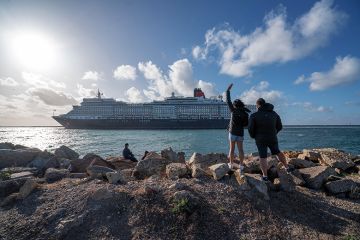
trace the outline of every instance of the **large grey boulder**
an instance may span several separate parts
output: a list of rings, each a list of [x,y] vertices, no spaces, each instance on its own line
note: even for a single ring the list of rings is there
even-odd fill
[[[351,167],[355,166],[355,164],[352,160],[352,156],[349,154],[342,152],[327,152],[326,151],[319,153],[321,154],[321,158],[320,162],[324,165],[327,165],[331,167],[336,168],[343,170],[345,170]]]
[[[11,174],[10,178],[13,179],[23,178],[26,177],[24,178],[29,177],[33,177],[34,175],[35,174],[29,171],[25,171],[23,172],[15,173]]]
[[[324,166],[318,166],[314,167],[301,169],[299,169],[299,171],[305,181],[307,186],[314,189],[320,189],[330,175],[336,175],[336,173],[334,169],[330,167]]]
[[[87,172],[90,177],[93,178],[98,178],[102,179],[106,178],[106,173],[112,172],[112,173],[116,172],[112,169],[107,167],[102,166],[92,165],[87,168]]]
[[[28,165],[37,155],[41,153],[41,150],[34,148],[27,148],[25,149],[14,149],[16,150],[8,149],[0,149],[0,169],[10,167],[24,167]]]
[[[173,163],[185,163],[185,159],[179,158],[178,154],[177,153],[173,151],[171,147],[170,147],[166,149],[163,149],[161,152],[161,157],[166,159]]]
[[[34,190],[38,187],[38,183],[33,179],[27,179],[23,186],[20,188],[19,192],[18,199],[24,199]]]
[[[313,162],[312,161],[298,158],[292,158],[288,160],[288,164],[290,164],[294,166],[294,167],[299,169],[313,167],[317,165]]]
[[[244,163],[245,167],[244,171],[247,173],[251,173],[253,174],[257,173],[261,173],[260,162],[260,158],[258,157],[250,157],[246,159],[245,159]],[[277,167],[279,160],[278,162],[277,157],[273,156],[271,156],[267,158],[268,168]]]
[[[186,165],[187,164],[181,163],[171,163],[166,166],[166,174],[168,178],[174,180],[179,178],[186,177],[189,175],[189,170]]]
[[[68,147],[64,145],[62,145],[62,146],[56,149],[54,153],[58,158],[62,158],[73,159],[78,159],[79,155],[78,153]]]
[[[352,191],[353,190],[358,187],[360,188],[360,184],[353,181],[354,180],[348,179],[342,179],[342,180],[327,182],[325,185],[325,187],[330,193],[335,194],[343,193]]]
[[[69,176],[69,170],[65,169],[60,169],[48,168],[45,173],[44,177],[45,179],[48,183],[52,183],[60,180],[64,178]]]
[[[298,158],[301,159],[308,160],[316,162],[318,162],[321,157],[319,153],[319,152],[312,150],[304,149],[302,153],[298,155],[297,159]]]
[[[18,192],[21,187],[26,181],[29,178],[22,178],[18,179],[13,179],[4,181],[0,181],[0,198],[6,197],[7,196],[13,193]]]
[[[207,175],[208,176],[212,176],[212,174],[209,168],[211,166],[215,164],[222,163],[227,163],[228,159],[226,155],[222,153],[212,153],[203,155],[195,152],[193,154],[188,162],[192,171],[192,176],[195,177],[199,177]]]
[[[116,169],[115,168],[110,162],[106,161],[101,157],[95,154],[90,153],[88,154],[87,154],[81,159],[72,160],[71,163],[71,167],[70,165],[71,172],[85,173],[86,172],[88,167],[92,165],[102,166],[107,167],[112,169]]]
[[[108,178],[108,182],[112,184],[116,184],[122,182],[124,182],[124,178],[121,172],[107,172],[105,173],[107,180]]]
[[[133,176],[139,179],[143,179],[147,177],[149,177],[153,175],[161,175],[165,173],[166,165],[170,163],[167,159],[163,158],[158,154],[154,152],[150,152],[146,157],[144,160],[139,161],[135,167],[133,172]]]
[[[9,142],[1,142],[0,145],[0,149],[9,149],[7,150],[11,149],[9,150],[14,149],[15,149],[15,148],[14,144],[13,144]]]
[[[59,168],[60,166],[60,164],[57,157],[55,157],[55,155],[46,151],[44,151],[37,155],[27,166],[36,168],[40,171],[44,171],[43,172],[48,168]]]
[[[261,179],[261,175],[257,174],[250,174],[246,173],[242,176],[241,177],[240,173],[239,170],[235,171],[235,175],[236,179],[240,186],[240,188],[245,194],[251,198],[255,198],[259,197],[265,200],[269,200],[270,199],[268,193],[268,187],[266,183]]]
[[[128,159],[126,159],[122,157],[115,157],[114,156],[106,158],[106,161],[114,166],[116,170],[130,169],[135,167],[137,163],[138,162],[134,162]]]
[[[279,171],[278,169],[278,173],[280,189],[287,192],[292,192],[296,190],[296,186],[303,186],[305,183],[300,173],[296,170],[290,173],[287,173],[284,169],[280,169]]]
[[[217,180],[218,180],[224,177],[230,170],[230,169],[227,163],[219,163],[214,165],[213,165],[209,167],[210,170],[214,179]]]

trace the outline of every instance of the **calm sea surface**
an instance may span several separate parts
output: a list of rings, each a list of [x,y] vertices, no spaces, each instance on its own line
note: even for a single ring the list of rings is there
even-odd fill
[[[184,151],[188,159],[193,152],[205,153],[216,152],[228,153],[228,149],[227,130],[89,130],[65,129],[62,127],[0,127],[0,142],[10,142],[27,146],[35,147],[45,150],[53,150],[61,145],[65,145],[75,150],[81,155],[92,152],[102,156],[117,155],[121,155],[123,146],[127,141],[130,145],[130,148],[137,157],[141,156],[145,150],[154,151],[159,151],[167,147],[171,147],[176,151]],[[330,147],[338,148],[354,154],[360,154],[360,126],[285,126],[278,136],[281,150],[301,150],[305,148]],[[244,147],[246,153],[257,152],[253,138],[252,140],[245,129],[245,136]]]

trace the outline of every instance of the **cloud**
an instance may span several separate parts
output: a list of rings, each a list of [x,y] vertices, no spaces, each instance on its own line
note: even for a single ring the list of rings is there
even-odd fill
[[[226,25],[224,27],[209,29],[205,35],[205,42],[203,47],[199,46],[195,46],[192,51],[193,58],[200,60],[206,59],[210,52],[217,50],[219,54],[220,73],[236,77],[251,76],[254,67],[276,63],[283,63],[305,57],[320,47],[324,46],[328,41],[331,35],[333,35],[345,21],[348,16],[334,7],[332,0],[323,0],[314,4],[310,11],[295,20],[293,24],[286,21],[286,9],[282,6],[266,15],[264,19],[264,25],[255,29],[253,32],[247,35],[243,35]]]
[[[63,106],[68,105],[77,104],[77,101],[71,96],[65,94],[65,93],[57,91],[47,88],[31,88],[27,91],[33,96],[39,97],[39,99],[43,101],[45,104],[55,106]]]
[[[339,57],[336,58],[336,62],[333,67],[329,71],[325,72],[315,72],[310,75],[310,77],[306,78],[303,76],[299,77],[295,82],[295,84],[306,82],[310,82],[309,88],[313,91],[319,91],[323,90],[340,85],[348,84],[352,82],[356,81],[360,79],[360,59],[351,56],[347,56],[343,58]]]
[[[12,87],[17,86],[20,84],[12,78],[8,77],[3,79],[0,78],[0,86],[8,86]]]
[[[296,84],[297,85],[302,83],[306,81],[305,75],[302,75],[298,77],[294,82],[294,84]]]
[[[89,71],[85,72],[82,78],[82,80],[86,80],[97,81],[102,79],[102,78],[101,74],[96,71]]]
[[[132,87],[128,89],[125,94],[129,101],[133,103],[139,103],[144,102],[144,98],[140,91],[136,88],[134,87]]]
[[[273,90],[268,90],[270,84],[266,81],[262,81],[257,85],[252,87],[248,90],[244,91],[241,95],[240,98],[244,103],[249,104],[255,104],[256,100],[259,98],[264,98],[266,102],[274,103],[278,102],[283,96],[283,93],[279,91]]]
[[[210,96],[217,95],[213,84],[202,80],[196,80],[193,75],[193,71],[191,62],[186,58],[175,61],[172,65],[168,65],[169,69],[168,74],[164,74],[162,70],[150,61],[146,62],[140,62],[138,65],[139,71],[143,73],[144,77],[148,80],[148,88],[143,90],[144,95],[148,98],[152,100],[160,100],[171,95],[172,91],[173,92],[178,95],[187,96],[192,96],[194,88],[199,87],[203,90],[205,94]]]
[[[294,102],[296,103],[292,103],[291,106],[298,106],[303,108],[308,111],[313,112],[332,112],[333,110],[333,108],[332,107],[318,106],[317,106],[310,102]]]
[[[96,95],[96,90],[94,89],[85,88],[83,85],[79,84],[77,84],[78,93],[81,97],[85,98],[90,97],[95,97]]]
[[[115,79],[122,80],[134,80],[138,77],[137,76],[136,68],[130,65],[120,65],[114,70],[113,75]]]
[[[22,72],[22,77],[26,84],[33,86],[37,88],[50,88],[51,85],[51,87],[60,88],[66,88],[66,84],[63,82],[56,81],[48,78],[40,74],[38,74],[30,72]]]

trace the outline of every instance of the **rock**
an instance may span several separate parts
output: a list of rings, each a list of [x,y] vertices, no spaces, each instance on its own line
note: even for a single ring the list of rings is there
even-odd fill
[[[321,160],[320,160],[323,165],[327,165],[334,168],[338,168],[342,170],[345,170],[354,166],[355,166],[355,163],[351,160],[351,156],[352,155],[341,152],[321,152]]]
[[[199,153],[193,153],[193,154],[188,162],[190,166],[192,173],[192,177],[196,177],[196,178],[204,176],[212,176],[212,172],[210,171],[209,167],[215,164],[222,163],[227,163],[228,161],[226,154],[212,153],[204,155],[203,155]]]
[[[230,170],[227,163],[218,163],[220,164],[216,164],[209,167],[210,170],[214,179],[217,180],[218,180],[225,176]]]
[[[64,178],[69,176],[69,170],[65,169],[60,169],[48,168],[45,173],[44,177],[45,179],[48,183],[52,183],[60,180]]]
[[[0,203],[0,207],[4,207],[9,205],[13,205],[16,201],[18,199],[19,193],[13,193],[8,196]]]
[[[319,153],[319,152],[306,149],[304,149],[302,153],[298,155],[298,159],[308,160],[316,162],[318,162],[321,157]]]
[[[199,199],[193,195],[190,191],[186,190],[181,190],[176,192],[175,192],[172,198],[172,203],[173,201],[174,206],[172,210],[175,213],[185,213],[190,214],[194,212],[199,207],[200,203]]]
[[[16,173],[11,174],[10,178],[13,179],[28,177],[32,177],[35,175],[31,172],[27,171],[24,172]]]
[[[124,179],[121,172],[108,172],[106,173],[105,173],[107,180],[108,178],[109,183],[114,184],[116,184],[120,182],[124,182]]]
[[[161,191],[161,187],[158,185],[154,183],[150,182],[151,183],[147,182],[146,182],[144,186],[144,192],[147,194],[155,194],[160,192]]]
[[[65,169],[69,169],[71,164],[71,160],[66,158],[60,158],[59,160],[58,158],[59,168]]]
[[[45,165],[51,160],[54,156],[55,155],[48,152],[45,150],[37,155],[27,166],[29,167],[33,167],[39,169],[37,170],[45,171]],[[57,167],[59,166],[54,166],[54,168]]]
[[[177,153],[178,161],[181,163],[185,163],[186,162],[185,157],[185,153],[183,152],[179,152]]]
[[[314,189],[319,189],[321,188],[323,184],[330,175],[334,175],[336,174],[334,169],[326,166],[318,166],[314,167],[301,169],[299,171],[305,181],[307,186]]]
[[[193,164],[191,167],[191,174],[193,178],[198,178],[206,176],[209,176],[210,174],[202,168],[200,166],[202,165],[198,164]]]
[[[325,188],[331,193],[333,194],[337,194],[342,193],[349,192],[356,188],[356,187],[360,187],[360,184],[357,183],[350,179],[343,179],[341,180],[328,182],[325,184]]]
[[[6,149],[11,150],[15,149],[15,148],[14,144],[13,144],[9,142],[4,142],[0,143],[0,149]]]
[[[181,159],[178,158],[178,154],[177,153],[173,151],[171,147],[170,147],[166,149],[163,149],[161,152],[161,157],[166,159],[173,163],[184,163],[185,165],[185,158]]]
[[[134,162],[130,160],[126,159],[122,157],[109,157],[105,159],[107,160],[106,161],[114,166],[116,170],[120,170],[134,168],[136,166],[137,162]]]
[[[268,187],[264,181],[262,181],[261,176],[258,174],[251,174],[245,173],[244,176],[240,176],[240,173],[238,169],[235,173],[236,178],[240,186],[241,190],[244,190],[247,195],[252,198],[259,196],[264,199],[269,200],[270,199],[268,193]]]
[[[336,181],[341,180],[344,178],[335,175],[331,175],[327,178],[327,182],[332,181]]]
[[[25,199],[33,190],[37,188],[38,184],[34,179],[27,179],[23,186],[20,188],[19,192],[18,199]]]
[[[38,173],[38,169],[34,168],[26,167],[8,167],[10,168],[5,168],[1,170],[0,171],[1,172],[6,172],[10,174],[24,172],[30,172],[34,174],[37,174]]]
[[[357,165],[360,165],[360,158],[356,158],[355,160],[352,161]]]
[[[289,158],[288,164],[292,164],[294,167],[299,169],[303,168],[307,168],[316,166],[316,164],[309,160],[302,159],[298,158],[291,158],[290,160]]]
[[[106,173],[112,172],[116,172],[113,169],[106,167],[94,165],[87,168],[87,173],[90,177],[94,179],[97,178],[102,179],[106,178]]]
[[[303,153],[299,151],[283,151],[283,153],[287,159],[293,158],[297,158],[299,154]]]
[[[296,186],[302,186],[306,183],[305,182],[301,176],[301,174],[296,170],[291,173],[288,174],[284,169],[280,169],[278,172],[279,179],[280,183],[280,189],[287,192],[292,192],[296,190]]]
[[[109,199],[113,197],[113,193],[111,192],[106,188],[102,188],[98,189],[94,192],[91,194],[89,198],[92,200],[97,201]]]
[[[59,158],[63,158],[75,160],[76,159],[78,159],[79,155],[78,153],[68,147],[64,145],[62,145],[62,146],[56,149],[54,154]]]
[[[144,179],[145,177],[149,177],[153,175],[160,175],[165,172],[166,166],[169,162],[169,160],[163,158],[159,155],[155,153],[151,152],[145,157],[145,159],[138,162],[134,169],[133,176],[139,179]]]
[[[356,187],[356,188],[351,190],[349,194],[349,198],[351,199],[355,199],[356,200],[360,199],[360,187]]]
[[[251,157],[253,158],[249,158],[244,161],[245,169],[243,170],[247,173],[262,173],[260,166],[260,161],[259,157]],[[267,161],[268,165],[268,169],[270,169],[272,167],[277,167],[278,163],[278,161],[276,157],[274,156],[270,156],[272,157],[268,157]]]
[[[26,167],[37,155],[41,153],[41,150],[34,148],[28,148],[26,149],[19,149],[15,150],[7,149],[0,149],[0,169],[4,168],[13,167]]]
[[[136,181],[134,180],[136,180],[134,176],[133,178],[133,170],[131,169],[123,169],[125,170],[120,170],[121,173],[123,177],[124,182]]]
[[[2,181],[0,181],[0,198],[2,198],[7,196],[13,193],[18,192],[21,187],[26,181],[29,178],[21,178],[17,179],[14,179]]]
[[[176,182],[168,187],[170,188],[168,189],[183,190],[186,188],[186,184],[180,182]]]
[[[72,159],[70,169],[71,167],[71,172],[76,172],[85,173],[87,168],[92,164],[94,165],[106,167],[113,169],[115,169],[115,167],[110,163],[106,161],[99,156],[95,154],[91,154],[91,153],[84,156],[83,159],[79,159],[73,160]]]
[[[71,178],[86,178],[87,176],[87,174],[85,173],[70,173],[68,177]]]
[[[186,177],[189,175],[189,170],[186,165],[187,164],[181,163],[171,163],[166,166],[166,174],[168,178],[174,180],[179,178]]]
[[[278,171],[277,167],[273,167],[269,168],[269,169],[267,173],[268,173],[268,177],[271,181],[272,180],[276,178],[278,178]]]

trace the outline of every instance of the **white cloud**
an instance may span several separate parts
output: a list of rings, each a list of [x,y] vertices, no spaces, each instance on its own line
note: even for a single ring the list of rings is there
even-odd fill
[[[114,78],[120,80],[134,80],[138,77],[137,76],[136,68],[130,65],[121,65],[116,68],[113,73]]]
[[[96,71],[89,71],[85,72],[82,78],[82,80],[86,80],[97,81],[102,79],[102,78],[101,74]]]
[[[353,57],[347,56],[343,58],[338,57],[335,64],[332,69],[326,72],[315,72],[311,74],[309,78],[305,80],[311,83],[309,87],[311,91],[318,91],[323,90],[340,85],[347,84],[355,81],[360,79],[360,59]]]
[[[251,75],[253,67],[275,63],[282,63],[302,58],[308,55],[318,48],[326,44],[331,35],[335,33],[339,27],[346,20],[347,16],[342,12],[333,7],[333,2],[329,0],[323,0],[314,4],[310,11],[299,18],[292,24],[287,22],[286,17],[286,9],[280,6],[277,11],[273,11],[266,15],[264,19],[264,26],[256,28],[253,32],[247,35],[242,35],[229,27],[215,28],[208,30],[205,36],[205,42],[204,47],[195,46],[192,51],[194,59],[205,59],[211,51],[218,50],[220,54],[219,64],[221,73],[237,77]]]
[[[52,79],[50,79],[40,74],[38,74],[30,72],[22,72],[22,77],[26,84],[33,86],[37,88],[49,88],[51,85],[51,87],[60,88],[66,88],[66,84],[64,82],[56,81]]]
[[[84,98],[91,97],[95,97],[96,95],[96,90],[94,89],[85,88],[83,85],[79,84],[77,84],[78,92],[79,96]]]
[[[30,88],[27,92],[33,96],[36,96],[47,105],[56,106],[63,106],[68,105],[77,104],[77,101],[71,96],[65,94],[65,93],[53,90],[49,88]]]
[[[269,83],[265,81],[261,81],[258,85],[252,87],[248,90],[244,91],[241,95],[240,98],[244,103],[249,104],[255,104],[258,98],[264,98],[266,102],[275,103],[279,101],[282,97],[283,96],[282,92],[274,90],[268,90],[269,84]]]
[[[294,84],[296,84],[297,85],[302,83],[306,81],[306,79],[304,75],[302,75],[298,77],[294,82]]]
[[[0,86],[11,86],[9,87],[17,86],[20,84],[12,78],[10,77],[8,77],[3,79],[0,78]]]
[[[139,103],[144,102],[144,98],[140,91],[136,88],[134,87],[132,87],[128,89],[125,94],[129,101],[133,103]]]
[[[203,90],[206,95],[216,95],[213,84],[202,80],[195,80],[193,74],[192,65],[189,60],[185,58],[174,62],[172,65],[169,65],[169,70],[168,75],[164,74],[159,67],[158,67],[150,61],[145,63],[141,62],[138,65],[139,71],[143,73],[145,78],[150,81],[147,89],[143,90],[144,95],[148,98],[153,100],[157,100],[162,99],[170,96],[173,91],[178,95],[187,96],[192,96],[195,87],[199,87]]]
[[[332,112],[333,110],[333,108],[332,107],[318,106],[317,106],[310,102],[294,102],[296,103],[292,103],[291,106],[298,106],[303,108],[308,111],[313,112]]]

